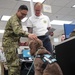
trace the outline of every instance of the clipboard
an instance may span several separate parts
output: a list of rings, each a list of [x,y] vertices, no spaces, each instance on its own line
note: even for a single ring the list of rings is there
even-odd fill
[[[51,28],[47,31],[50,32],[54,32],[56,29],[55,28]]]
[[[57,29],[53,28],[50,28],[46,34],[47,35],[51,34],[50,33],[55,31]]]

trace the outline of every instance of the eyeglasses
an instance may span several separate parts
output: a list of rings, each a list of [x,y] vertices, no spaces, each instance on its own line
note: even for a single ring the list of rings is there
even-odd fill
[[[24,13],[20,11],[20,12],[22,16],[26,16],[27,14]]]

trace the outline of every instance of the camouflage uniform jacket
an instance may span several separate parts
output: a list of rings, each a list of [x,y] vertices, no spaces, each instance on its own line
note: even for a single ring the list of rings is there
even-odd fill
[[[11,47],[9,46],[13,47],[11,46],[15,47],[14,46],[18,47],[20,41],[20,37],[27,37],[28,35],[28,33],[24,31],[23,31],[21,23],[21,21],[17,16],[16,14],[10,18],[6,25],[5,30],[2,41],[2,46],[5,47]]]

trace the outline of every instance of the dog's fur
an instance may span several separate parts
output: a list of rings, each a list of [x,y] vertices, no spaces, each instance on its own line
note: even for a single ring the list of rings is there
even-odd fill
[[[51,64],[48,63],[45,68],[43,68],[44,62],[40,59],[42,58],[35,58],[34,62],[35,74],[36,75],[63,75],[62,71],[60,67],[57,63],[58,62],[55,62]],[[31,55],[35,56],[37,54],[35,53],[40,54],[49,54],[51,53],[47,51],[43,46],[43,44],[41,40],[37,39],[38,40],[30,40],[29,44],[30,50]]]

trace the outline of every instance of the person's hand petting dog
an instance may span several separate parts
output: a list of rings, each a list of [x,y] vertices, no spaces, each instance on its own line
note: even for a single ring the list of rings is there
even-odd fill
[[[28,38],[32,40],[36,40],[37,38],[38,37],[34,34],[29,33],[28,36]]]

